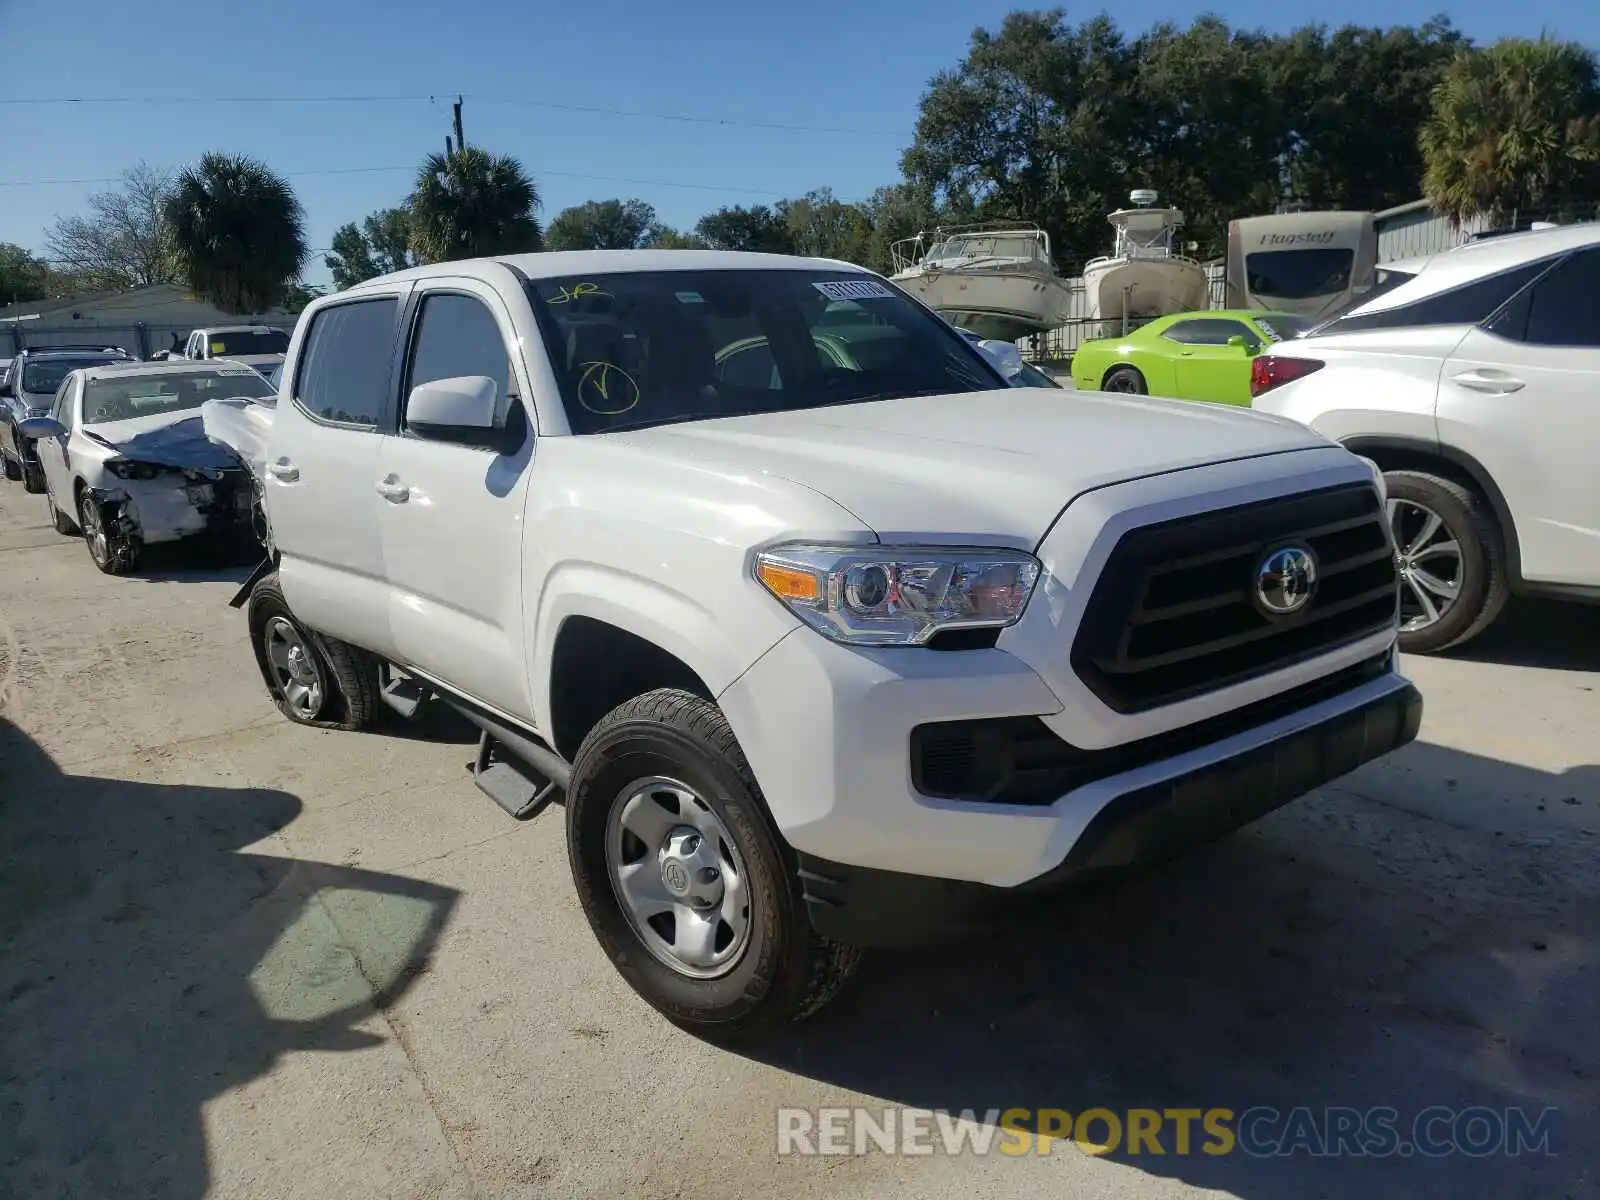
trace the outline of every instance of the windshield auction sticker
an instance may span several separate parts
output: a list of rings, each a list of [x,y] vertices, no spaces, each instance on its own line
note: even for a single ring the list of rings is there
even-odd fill
[[[892,298],[893,292],[881,283],[871,280],[813,282],[813,286],[825,296],[832,300],[849,301],[878,298]]]

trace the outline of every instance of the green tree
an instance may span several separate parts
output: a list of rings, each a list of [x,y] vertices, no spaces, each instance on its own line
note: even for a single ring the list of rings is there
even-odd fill
[[[1510,39],[1456,58],[1433,93],[1432,110],[1418,138],[1425,163],[1424,192],[1434,207],[1460,221],[1480,214],[1495,218],[1518,212],[1534,214],[1572,200],[1593,200],[1600,178],[1600,96],[1595,55],[1579,44],[1544,38],[1538,40]]]
[[[695,234],[713,249],[781,253],[794,253],[793,239],[787,224],[781,216],[764,204],[747,208],[741,206],[725,207],[702,217],[695,227]]]
[[[417,260],[410,250],[411,228],[409,211],[404,208],[390,208],[368,215],[359,228],[353,221],[342,226],[334,232],[329,254],[325,255],[324,262],[332,274],[335,288],[341,290],[368,279],[417,265]]]
[[[175,185],[171,172],[140,163],[123,172],[116,186],[90,195],[87,214],[59,217],[44,235],[46,254],[85,290],[100,291],[124,290],[177,280],[180,273],[163,208]]]
[[[658,226],[651,234],[646,243],[646,248],[657,249],[709,249],[708,244],[695,233],[686,233],[664,226]]]
[[[287,287],[283,307],[288,313],[297,314],[314,300],[325,294],[325,289],[319,286],[308,286],[296,280]]]
[[[794,252],[802,255],[837,259],[866,265],[871,253],[872,223],[862,207],[837,200],[829,188],[821,188],[796,199],[781,201],[776,208],[776,214],[787,227]]]
[[[46,298],[49,293],[49,271],[47,265],[23,248],[11,243],[0,242],[0,306]]]
[[[288,182],[254,158],[211,152],[178,176],[173,191],[163,206],[183,280],[194,294],[207,300],[225,312],[239,314],[262,312],[281,303],[291,282],[297,280],[307,255],[303,209]]]
[[[639,199],[610,199],[601,201],[590,201],[565,209],[552,219],[546,232],[545,245],[548,250],[633,249],[647,246],[660,228],[653,206]]]
[[[536,251],[542,249],[542,232],[536,214],[542,204],[535,184],[514,157],[492,155],[474,146],[445,155],[432,153],[421,166],[410,201],[411,223],[410,247],[420,262],[429,263],[493,255]]]
[[[336,228],[331,240],[330,252],[324,256],[324,263],[331,273],[335,290],[343,290],[380,274],[370,247],[360,227],[353,221]]]
[[[910,183],[878,188],[860,207],[871,228],[865,265],[883,274],[891,274],[895,268],[891,250],[893,243],[914,237],[917,233],[930,233],[940,220],[931,189]]]

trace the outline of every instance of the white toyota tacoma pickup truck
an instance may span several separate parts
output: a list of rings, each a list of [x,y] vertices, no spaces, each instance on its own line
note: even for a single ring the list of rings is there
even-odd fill
[[[563,796],[571,872],[594,934],[627,982],[672,1020],[707,1035],[753,1035],[816,1010],[836,992],[862,948],[984,928],[1003,904],[1150,861],[1223,834],[1415,737],[1422,700],[1396,669],[1397,575],[1379,475],[1371,464],[1294,422],[1216,406],[1012,387],[960,333],[880,277],[840,262],[711,251],[553,253],[447,263],[378,278],[310,304],[293,334],[275,406],[237,399],[208,405],[206,425],[260,473],[271,555],[238,595],[266,687],[291,721],[350,729],[437,698],[481,728],[477,784],[523,819]]]

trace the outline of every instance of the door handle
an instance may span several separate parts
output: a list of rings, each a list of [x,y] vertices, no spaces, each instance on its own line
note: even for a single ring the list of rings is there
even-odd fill
[[[1454,381],[1464,388],[1488,394],[1509,394],[1522,389],[1525,385],[1523,381],[1505,372],[1490,368],[1467,370],[1454,376]]]
[[[404,503],[409,499],[410,491],[409,487],[392,474],[377,482],[375,489],[380,496],[393,503]]]
[[[266,470],[269,475],[282,482],[296,482],[299,478],[299,469],[286,458],[281,458],[266,464]]]

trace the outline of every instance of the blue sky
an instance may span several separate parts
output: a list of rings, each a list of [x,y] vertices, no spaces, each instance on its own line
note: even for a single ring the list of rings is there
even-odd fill
[[[0,102],[119,96],[147,102],[112,104],[0,103],[0,239],[36,249],[54,217],[80,210],[97,183],[63,182],[108,178],[137,161],[181,166],[210,148],[249,153],[289,176],[306,208],[311,246],[326,247],[337,225],[400,201],[423,154],[444,148],[451,98],[462,93],[468,143],[519,157],[541,187],[545,220],[570,203],[613,196],[644,198],[667,223],[684,228],[720,204],[768,202],[824,185],[853,200],[894,179],[928,78],[960,60],[975,26],[995,27],[1014,4],[984,0],[809,0],[795,5],[723,0],[674,5],[638,0],[420,2],[413,0],[276,0],[272,3],[70,0],[0,0],[5,17]],[[1439,0],[1349,0],[1336,8],[1247,0],[1217,5],[1130,0],[1112,10],[1130,31],[1216,9],[1237,25],[1283,30],[1317,19],[1366,24],[1419,23],[1440,7]],[[1548,31],[1600,46],[1600,6],[1568,0],[1524,10],[1486,0],[1469,0],[1450,15],[1475,40]],[[574,111],[585,107],[819,128],[805,131]],[[225,97],[414,97],[381,101],[237,103]],[[318,254],[307,268],[308,281],[328,279]],[[1068,10],[1078,20],[1098,10]]]

